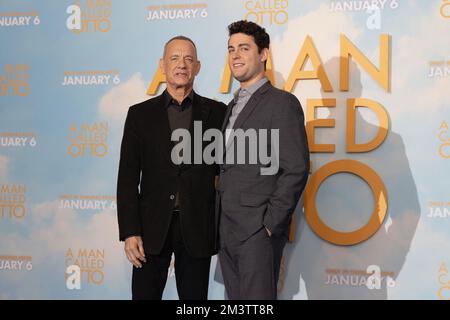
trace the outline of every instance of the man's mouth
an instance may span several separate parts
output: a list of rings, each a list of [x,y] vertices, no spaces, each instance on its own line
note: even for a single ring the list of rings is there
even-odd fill
[[[239,68],[244,66],[244,63],[233,63],[233,68]]]

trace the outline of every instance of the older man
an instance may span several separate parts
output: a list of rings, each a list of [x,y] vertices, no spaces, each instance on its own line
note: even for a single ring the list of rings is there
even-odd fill
[[[174,144],[171,140],[171,135],[174,130],[185,129],[192,133],[194,121],[201,121],[203,130],[220,127],[224,118],[225,105],[198,95],[193,90],[193,82],[200,69],[195,43],[187,37],[178,36],[171,39],[165,44],[163,57],[160,61],[161,72],[166,76],[167,88],[161,95],[133,106],[129,109],[125,125],[121,149],[117,194],[120,240],[125,241],[125,254],[133,265],[132,288],[132,299],[161,299],[166,282],[169,264],[173,252],[175,256],[175,271],[178,294],[180,299],[207,299],[210,263],[211,256],[216,253],[214,243],[214,204],[215,196],[214,182],[218,169],[216,165],[198,164],[188,160],[180,164],[170,157]]]

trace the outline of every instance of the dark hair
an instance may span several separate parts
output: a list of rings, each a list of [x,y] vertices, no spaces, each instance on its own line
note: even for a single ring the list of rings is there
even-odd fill
[[[197,51],[195,43],[191,39],[187,37],[182,35],[178,35],[170,39],[165,43],[164,48],[163,57],[165,56],[167,47],[169,43],[175,40],[182,40],[189,41],[193,46],[195,50],[195,51],[197,55]]]
[[[259,54],[265,48],[269,49],[270,41],[270,37],[264,28],[253,22],[244,20],[240,20],[232,23],[228,26],[229,36],[238,33],[243,33],[253,37],[258,49]]]

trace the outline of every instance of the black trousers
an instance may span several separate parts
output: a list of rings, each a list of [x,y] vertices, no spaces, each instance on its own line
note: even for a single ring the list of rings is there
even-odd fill
[[[132,283],[132,300],[161,300],[168,275],[168,270],[173,252],[175,255],[175,273],[177,289],[180,300],[206,300],[208,294],[209,274],[211,257],[203,258],[197,258],[190,255],[185,246],[181,232],[180,219],[179,214],[174,214],[166,240],[160,255],[146,255],[147,262],[143,264],[142,268],[137,268],[133,266]]]
[[[219,252],[219,259],[224,281],[226,291],[228,299],[233,300],[277,300],[277,286],[283,249],[287,241],[285,236],[269,236],[265,228],[263,226],[259,231],[254,234],[248,239],[242,242],[237,239],[230,229],[225,234],[221,228],[221,235],[223,235]]]

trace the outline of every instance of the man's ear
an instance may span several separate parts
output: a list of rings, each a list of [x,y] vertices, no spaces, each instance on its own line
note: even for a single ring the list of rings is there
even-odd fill
[[[261,54],[260,61],[263,62],[268,60],[269,54],[269,49],[267,48],[263,48],[261,52]]]
[[[162,57],[159,62],[159,67],[161,71],[162,74],[165,75],[166,75],[165,69],[164,60]]]
[[[199,61],[197,61],[195,69],[195,76],[197,76],[200,71],[201,67],[201,62]]]

